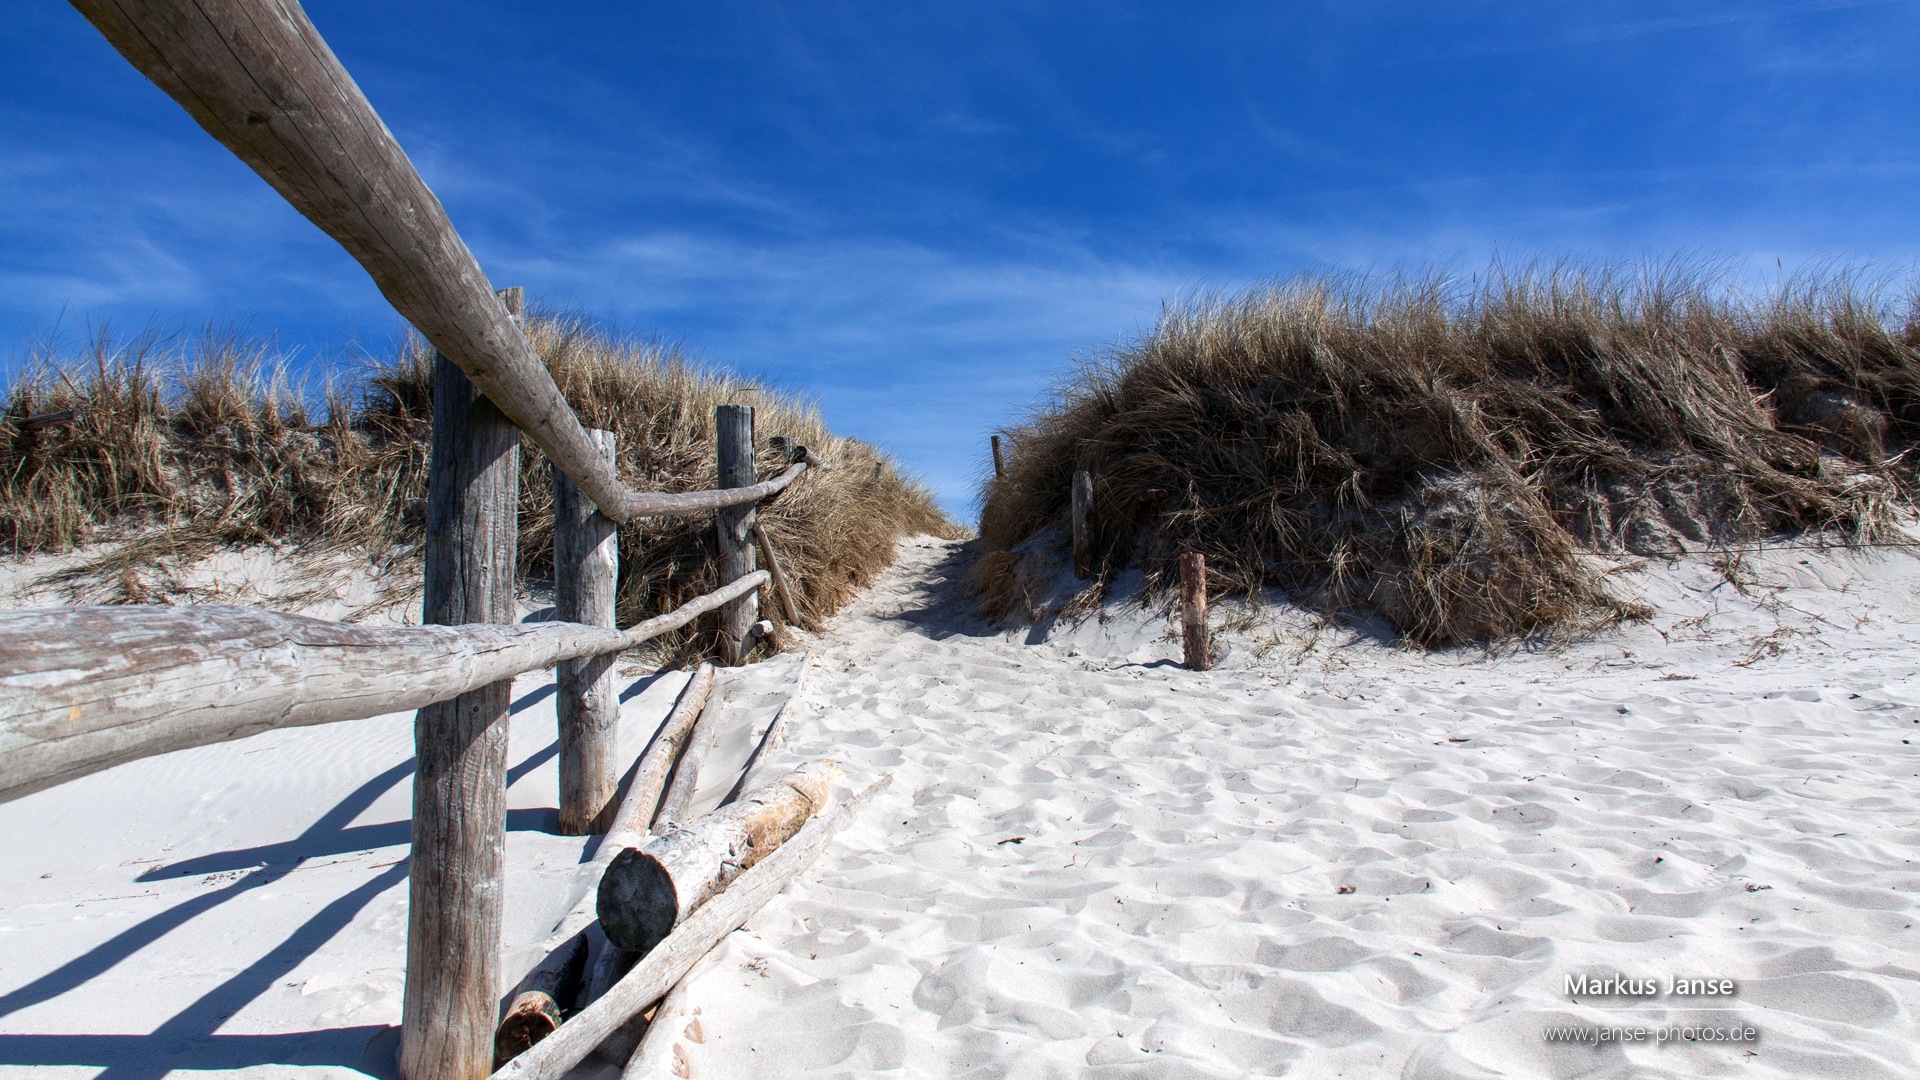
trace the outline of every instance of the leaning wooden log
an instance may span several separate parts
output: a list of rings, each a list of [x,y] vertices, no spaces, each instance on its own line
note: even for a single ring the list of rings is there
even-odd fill
[[[73,0],[73,4],[121,54],[360,263],[395,309],[451,360],[610,517],[623,521],[636,514],[611,467],[602,461],[538,355],[512,320],[436,198],[298,3],[281,0]]]
[[[726,712],[723,696],[712,696],[707,702],[687,739],[679,760],[674,768],[672,779],[650,821],[650,830],[657,835],[667,827],[688,817],[706,755],[715,740],[716,732]]]
[[[730,881],[793,836],[811,816],[825,808],[833,782],[842,774],[833,762],[823,758],[802,767],[730,805],[681,826],[671,827],[642,846],[623,851],[612,860],[597,889],[597,911],[608,940],[618,947],[644,956],[705,901],[727,887]]]
[[[555,926],[544,948],[546,955],[508,994],[508,1008],[495,1033],[495,1067],[543,1039],[560,1023],[563,1002],[574,996],[570,991],[585,981],[590,950],[587,929],[594,922],[597,888],[588,888],[577,903]],[[596,883],[608,864],[619,853],[644,842],[653,811],[659,801],[673,763],[716,682],[716,669],[704,663],[691,677],[637,765],[610,829],[598,842],[586,877]]]
[[[670,1076],[684,1080],[691,1077],[691,1066],[685,1046],[703,1044],[706,1039],[698,1008],[692,1007],[690,989],[698,976],[715,964],[714,954],[710,953],[685,974],[657,1006],[640,1041],[626,1060],[621,1075],[621,1080],[655,1080]],[[601,1056],[610,1056],[603,1047]]]
[[[817,858],[832,838],[892,782],[888,775],[826,814],[815,818],[787,843],[737,878],[728,889],[696,911],[632,969],[609,993],[568,1020],[547,1039],[493,1074],[495,1080],[558,1080],[590,1054],[622,1024],[662,998],[694,964],[728,934],[745,923]]]
[[[562,623],[374,628],[238,607],[103,606],[0,612],[0,802],[139,758],[249,736],[266,730],[346,721],[417,708],[566,659],[623,651],[682,625],[768,580],[763,570],[624,631]]]
[[[813,631],[817,630],[817,626],[803,615],[791,590],[781,562],[777,557],[763,526],[756,520],[752,528],[753,536],[761,559],[771,577],[771,583],[787,624]]]

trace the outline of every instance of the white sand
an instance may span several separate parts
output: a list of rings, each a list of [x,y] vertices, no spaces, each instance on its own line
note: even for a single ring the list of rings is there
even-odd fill
[[[1701,560],[1626,575],[1662,613],[1578,648],[1429,657],[1283,614],[1279,629],[1239,632],[1219,672],[1184,672],[1163,613],[1122,608],[1075,628],[997,633],[977,623],[957,589],[958,546],[920,539],[883,583],[810,644],[823,661],[785,749],[762,775],[805,757],[836,756],[854,784],[892,770],[896,786],[807,876],[728,941],[692,988],[708,1041],[685,1047],[695,1076],[1017,1075],[1513,1077],[1919,1076],[1920,882],[1920,561],[1906,553],[1769,553],[1736,573],[1748,596]],[[0,807],[0,1074],[155,1076],[174,1069],[346,1075],[390,1052],[401,982],[410,718],[401,716],[255,738],[141,762]],[[517,683],[507,931],[511,969],[577,891],[581,842],[543,835],[554,806],[551,697],[531,678]],[[1757,1044],[1567,1045],[1544,1040],[1548,1025],[1755,1027]],[[1568,1000],[1568,975],[1737,979],[1733,1000]],[[736,724],[706,773],[715,799],[794,668],[786,656],[740,678]],[[654,681],[628,704],[626,741],[636,751],[679,683],[676,674]]]

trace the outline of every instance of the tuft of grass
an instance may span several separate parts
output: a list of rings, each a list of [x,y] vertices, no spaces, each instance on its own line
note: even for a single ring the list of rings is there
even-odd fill
[[[390,567],[416,563],[421,545],[431,408],[431,352],[416,341],[349,384],[327,386],[325,416],[316,421],[267,348],[227,334],[182,343],[145,335],[118,343],[102,332],[82,357],[40,356],[8,391],[0,436],[0,537],[16,554],[88,548],[56,581],[118,602],[166,601],[165,572],[154,583],[153,567],[184,567],[226,546],[270,543],[316,565],[343,552],[366,555]],[[692,365],[671,348],[612,336],[579,318],[533,319],[528,334],[585,424],[617,432],[619,474],[630,487],[682,492],[716,485],[713,407],[729,401],[755,405],[763,478],[784,469],[768,442],[774,436],[794,437],[833,467],[806,475],[762,510],[761,520],[802,603],[816,616],[829,615],[892,561],[896,536],[921,532],[958,535],[924,490],[874,446],[832,434],[809,402]],[[621,528],[620,618],[626,623],[659,613],[718,585],[712,515],[682,519],[647,519]],[[551,576],[552,494],[548,464],[529,443],[522,452],[520,569],[533,580]],[[690,631],[671,643],[696,655],[714,644]],[[25,425],[29,417],[72,409],[77,416],[64,424]]]
[[[1021,615],[1031,602],[1019,571],[1019,547],[1067,520],[1072,472],[1094,476],[1096,540],[1104,574],[1138,560],[1156,593],[1173,587],[1179,551],[1204,552],[1215,587],[1247,593],[1277,585],[1327,609],[1381,614],[1408,641],[1433,647],[1583,630],[1645,612],[1608,591],[1588,552],[1665,554],[1778,534],[1836,531],[1856,543],[1880,536],[1896,503],[1912,500],[1915,472],[1906,454],[1920,434],[1920,317],[1893,309],[1883,288],[1847,271],[1796,280],[1768,296],[1744,297],[1682,267],[1641,273],[1559,266],[1458,278],[1313,277],[1167,308],[1151,332],[1087,361],[1010,436],[1008,473],[985,483],[976,578],[990,616]]]

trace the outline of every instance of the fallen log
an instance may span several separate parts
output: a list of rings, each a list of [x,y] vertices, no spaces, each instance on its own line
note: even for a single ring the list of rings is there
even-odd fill
[[[663,997],[704,956],[728,934],[745,923],[817,858],[832,838],[891,783],[891,776],[885,776],[851,799],[812,821],[787,843],[740,876],[725,892],[700,908],[633,968],[609,993],[568,1020],[548,1038],[493,1074],[493,1080],[558,1080],[590,1054],[621,1025]]]
[[[435,625],[399,628],[366,627],[236,606],[97,606],[0,612],[0,801],[6,801],[138,758],[246,737],[266,730],[353,720],[426,706],[563,660],[619,652],[678,627],[767,581],[766,572],[759,571],[624,631],[568,623]]]
[[[690,734],[673,772],[672,780],[652,816],[650,826],[651,832],[658,835],[668,826],[688,817],[706,755],[715,738],[715,733],[726,711],[723,697],[714,696],[709,698]]]
[[[597,890],[590,888],[556,925],[545,947],[546,956],[508,994],[509,1005],[494,1034],[496,1068],[541,1040],[561,1023],[562,1005],[588,977],[587,962],[592,951],[588,928],[594,922]],[[637,765],[610,830],[596,845],[589,875],[595,881],[617,854],[644,841],[647,826],[673,763],[716,682],[716,669],[705,663],[692,676]]]
[[[643,955],[667,937],[673,928],[737,877],[791,837],[829,801],[831,785],[842,774],[832,761],[820,758],[733,803],[683,826],[671,827],[641,847],[626,849],[613,858],[597,889],[597,910],[602,928],[613,946]]]

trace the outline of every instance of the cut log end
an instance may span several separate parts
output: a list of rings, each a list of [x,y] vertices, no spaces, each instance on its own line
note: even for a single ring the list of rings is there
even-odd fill
[[[552,996],[542,991],[528,991],[517,996],[496,1030],[494,1045],[494,1068],[501,1067],[542,1040],[560,1026],[562,1019],[560,1006]]]
[[[640,954],[648,952],[670,933],[677,918],[679,898],[671,873],[655,856],[641,849],[628,848],[613,859],[598,885],[597,909],[603,928],[609,940],[621,948]]]

